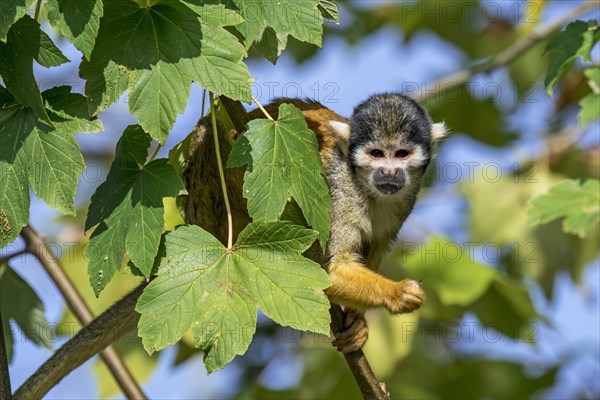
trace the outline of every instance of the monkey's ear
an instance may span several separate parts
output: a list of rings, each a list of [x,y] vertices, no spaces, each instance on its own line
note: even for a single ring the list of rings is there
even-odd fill
[[[344,122],[334,120],[330,120],[329,123],[330,125],[333,129],[335,133],[337,138],[341,139],[346,142],[350,141],[349,140],[350,132],[350,125]]]
[[[432,124],[431,134],[432,136],[432,142],[436,142],[445,137],[447,133],[447,129],[444,123],[440,122],[441,123],[436,123]]]
[[[335,135],[337,144],[345,155],[347,155],[349,146],[350,126],[348,123],[343,122],[334,120],[330,120],[329,124],[333,130]]]

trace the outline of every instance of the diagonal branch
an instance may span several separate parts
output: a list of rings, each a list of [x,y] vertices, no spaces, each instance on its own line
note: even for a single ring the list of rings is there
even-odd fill
[[[4,333],[4,325],[1,310],[0,311],[0,398],[8,400],[12,399],[11,385],[9,372],[8,367],[8,361],[5,342]]]
[[[78,333],[59,349],[30,377],[17,390],[14,395],[14,400],[40,399],[53,387],[72,371],[103,349],[129,332],[136,328],[140,316],[134,309],[137,300],[148,283],[144,282],[118,302],[81,329]]]
[[[477,74],[482,73],[488,73],[494,70],[507,65],[517,58],[534,45],[547,38],[553,33],[567,23],[579,15],[598,6],[598,0],[589,0],[557,20],[528,34],[495,56],[485,61],[477,63],[467,68],[443,77],[428,85],[431,89],[422,90],[412,95],[415,100],[422,102],[452,88],[466,83]]]
[[[390,395],[384,382],[379,382],[372,369],[362,350],[358,350],[353,352],[344,354],[347,363],[355,379],[364,398],[370,400],[390,400]],[[330,309],[331,321],[331,328],[333,332],[340,332],[343,328],[343,312],[338,305],[332,304]]]
[[[45,239],[31,227],[27,225],[22,229],[21,234],[26,244],[26,250],[35,256],[40,262],[58,288],[65,299],[70,309],[82,325],[86,325],[94,320],[94,316],[69,278],[64,272],[60,263],[53,255]],[[109,346],[101,351],[100,355],[120,387],[129,399],[145,399],[146,397],[116,350],[113,346]]]

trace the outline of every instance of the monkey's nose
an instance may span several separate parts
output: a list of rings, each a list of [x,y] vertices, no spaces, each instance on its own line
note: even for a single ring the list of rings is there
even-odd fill
[[[400,169],[398,168],[386,168],[384,167],[379,169],[379,174],[382,176],[387,177],[391,177],[398,176],[400,172]]]

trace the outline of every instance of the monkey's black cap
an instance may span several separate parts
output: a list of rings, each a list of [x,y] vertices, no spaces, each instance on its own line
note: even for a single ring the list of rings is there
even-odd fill
[[[373,95],[355,107],[350,123],[351,128],[349,150],[352,154],[356,149],[374,141],[383,140],[395,140],[413,143],[419,145],[428,152],[431,150],[431,131],[432,123],[424,108],[408,96],[398,93],[382,93]]]

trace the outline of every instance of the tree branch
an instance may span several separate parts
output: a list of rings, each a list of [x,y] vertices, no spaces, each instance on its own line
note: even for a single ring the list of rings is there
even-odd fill
[[[129,332],[136,328],[140,316],[134,309],[137,300],[148,283],[144,282],[123,298],[83,328],[72,338],[51,356],[14,394],[14,400],[39,399],[73,370],[98,353],[99,349],[103,349]]]
[[[12,395],[10,377],[8,367],[8,362],[5,339],[4,336],[4,325],[1,310],[0,311],[0,398],[8,400],[12,400]]]
[[[390,395],[384,382],[379,382],[372,370],[368,361],[364,355],[363,350],[358,350],[350,353],[344,354],[347,363],[355,379],[364,398],[370,400],[390,400]],[[332,304],[330,309],[331,321],[331,328],[334,333],[343,330],[343,312],[338,305]]]
[[[545,26],[534,31],[520,39],[500,53],[486,61],[477,63],[466,69],[445,76],[426,86],[434,86],[430,89],[426,89],[415,93],[412,97],[416,100],[421,102],[429,99],[449,89],[466,83],[475,75],[481,73],[488,73],[496,69],[507,65],[517,58],[534,45],[550,36],[554,32],[579,15],[598,6],[598,0],[589,0],[561,18]]]
[[[60,263],[54,256],[49,248],[45,239],[29,226],[25,226],[21,231],[21,235],[25,241],[26,245],[26,250],[32,254],[37,258],[56,285],[65,299],[70,309],[82,325],[87,325],[94,320],[94,316],[69,278],[64,272]],[[109,346],[101,351],[100,355],[123,392],[130,399],[146,399],[146,397],[116,350],[113,346]]]

